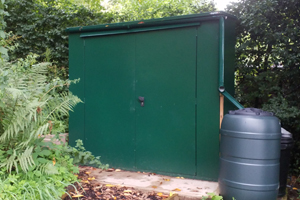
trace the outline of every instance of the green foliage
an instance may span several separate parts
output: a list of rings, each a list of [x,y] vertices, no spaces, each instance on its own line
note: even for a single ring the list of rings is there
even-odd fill
[[[4,17],[8,15],[9,14],[5,11],[4,10],[6,5],[5,4],[5,0],[1,0],[3,1],[0,1],[0,41],[4,41],[5,37],[6,39],[6,33],[5,35],[4,29],[6,26],[6,22],[4,21]],[[3,44],[0,44],[0,56],[1,60],[3,58],[8,58],[7,49]]]
[[[65,192],[65,187],[77,181],[76,176],[72,173],[77,173],[79,172],[78,168],[73,165],[71,157],[63,153],[61,145],[55,145],[51,143],[45,143],[40,139],[35,141],[35,151],[33,154],[33,158],[35,165],[29,167],[26,173],[22,171],[18,174],[14,171],[8,175],[5,168],[1,168],[0,175],[0,199],[9,199],[44,200],[58,200]],[[1,145],[0,150],[0,155],[4,152]]]
[[[108,167],[108,165],[106,164],[102,164],[100,161],[100,156],[94,157],[90,151],[86,151],[86,149],[84,148],[82,140],[78,139],[77,141],[76,139],[76,146],[74,147],[67,147],[64,151],[68,153],[73,159],[73,164],[80,165],[86,165],[93,166],[98,168],[107,169]]]
[[[13,62],[9,62],[3,58],[0,62],[0,168],[0,199],[53,200],[60,199],[61,195],[65,192],[65,187],[77,181],[77,177],[73,174],[79,172],[78,167],[74,166],[72,158],[62,150],[66,148],[60,145],[56,145],[50,142],[45,143],[40,136],[51,133],[56,134],[61,131],[60,119],[68,115],[68,112],[81,100],[70,93],[57,93],[56,88],[66,87],[78,81],[62,81],[57,78],[49,81],[46,75],[49,67],[51,63],[36,63],[37,55],[31,54],[24,59],[18,59]],[[1,41],[6,44],[7,42]]]
[[[103,9],[102,4],[101,6],[102,1],[98,0],[71,0],[71,2],[78,5],[82,5],[87,8],[96,11],[94,12],[99,12],[100,10],[100,13]]]
[[[82,6],[78,6],[67,0],[7,0],[7,10],[10,14],[10,16],[5,18],[7,25],[6,30],[7,32],[11,31],[15,34],[21,37],[18,41],[19,45],[17,49],[9,55],[12,61],[18,58],[25,58],[29,52],[31,52],[42,56],[37,60],[42,62],[45,58],[45,52],[49,49],[51,53],[51,59],[47,60],[55,63],[49,74],[55,74],[65,81],[68,77],[68,35],[65,31],[66,27],[93,25],[106,22],[102,14],[93,12],[93,11]]]
[[[206,197],[202,197],[202,199],[200,200],[209,200],[207,199],[214,200],[223,200],[223,197],[215,194],[216,193],[206,193],[210,196]]]
[[[236,79],[237,86],[236,89],[236,95],[239,101],[246,107],[251,107],[262,108],[266,110],[274,112],[281,120],[282,126],[293,134],[294,138],[300,142],[300,78],[300,31],[300,22],[299,18],[300,14],[300,1],[294,0],[289,1],[279,0],[267,0],[263,1],[255,0],[241,0],[237,3],[234,3],[226,9],[238,17],[237,33],[238,37],[236,49],[237,64]],[[300,150],[298,145],[294,151],[294,155],[299,155]],[[298,164],[294,169],[300,167]],[[293,162],[300,158],[300,155]]]
[[[0,161],[0,167],[6,167],[9,172],[21,170],[27,172],[31,166],[37,165],[34,161],[32,155],[37,149],[34,143],[39,136],[51,133],[55,134],[59,131],[54,126],[60,119],[68,115],[68,113],[77,103],[81,102],[79,98],[69,93],[56,94],[55,88],[65,87],[77,81],[63,81],[56,79],[50,82],[46,82],[47,78],[47,68],[51,63],[36,63],[36,55],[31,54],[25,59],[19,59],[15,62],[2,61],[0,68],[0,122],[0,141],[5,152],[2,154],[6,159]]]
[[[173,0],[165,0],[161,1],[149,0],[114,0],[109,10],[109,14],[112,15],[113,21],[114,22],[132,21],[144,19],[159,18],[171,16],[175,16],[188,14],[192,14],[201,12],[205,12],[214,11],[215,9],[213,2],[205,0],[198,1],[194,0],[187,0],[183,1]]]

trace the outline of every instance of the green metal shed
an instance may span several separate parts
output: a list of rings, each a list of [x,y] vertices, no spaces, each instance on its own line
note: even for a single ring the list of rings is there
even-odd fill
[[[122,23],[72,28],[68,28],[69,36],[69,69],[70,79],[80,78],[80,82],[69,89],[85,103],[75,107],[75,112],[70,114],[69,143],[74,146],[76,139],[82,139],[87,149],[97,156],[101,156],[101,161],[108,164],[112,167],[127,170],[156,172],[163,174],[207,180],[217,180],[218,176],[220,109],[220,95],[218,89],[223,93],[225,84],[228,92],[233,94],[234,90],[235,32],[235,17],[223,12],[208,13],[182,16]],[[230,102],[225,100],[225,111],[232,108]]]

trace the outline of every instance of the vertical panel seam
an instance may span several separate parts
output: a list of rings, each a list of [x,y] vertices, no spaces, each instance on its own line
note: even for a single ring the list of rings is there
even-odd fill
[[[195,59],[196,63],[195,68],[195,176],[197,176],[197,73],[198,69],[197,71],[198,61],[197,57],[198,51],[197,53],[198,49],[198,27],[196,27],[196,42],[195,40],[196,44],[196,54]]]
[[[135,107],[134,114],[134,121],[135,119],[134,128],[134,139],[135,143],[134,148],[134,168],[137,169],[137,162],[136,164],[137,156],[137,123],[136,118],[137,120],[137,115],[136,108],[137,110],[136,99],[136,66],[136,60],[137,46],[136,37],[137,39],[137,34],[134,34],[134,67],[134,99],[134,109]]]
[[[85,54],[86,50],[85,39],[83,41],[83,47],[84,45],[83,50],[84,50],[83,53],[83,94],[84,110],[83,108],[84,112],[83,114],[84,119],[83,124],[83,140],[86,144],[86,88],[85,90],[86,85],[85,81],[86,75],[86,68],[85,70],[86,64],[86,59]]]

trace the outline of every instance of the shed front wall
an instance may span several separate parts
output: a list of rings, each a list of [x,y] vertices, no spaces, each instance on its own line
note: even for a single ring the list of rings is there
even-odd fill
[[[219,21],[203,21],[200,26],[152,31],[146,32],[95,37],[79,38],[80,34],[70,34],[70,79],[81,78],[80,83],[71,87],[71,91],[82,99],[85,103],[75,108],[75,112],[70,114],[70,144],[74,145],[76,139],[83,139],[86,149],[90,151],[97,156],[101,156],[101,161],[108,164],[112,167],[130,170],[155,172],[172,175],[178,175],[206,180],[217,180],[218,173],[219,131],[219,95],[218,91]],[[139,96],[145,98],[144,105],[138,100]],[[226,87],[233,87],[233,79],[231,84]],[[235,37],[233,34],[225,37]]]

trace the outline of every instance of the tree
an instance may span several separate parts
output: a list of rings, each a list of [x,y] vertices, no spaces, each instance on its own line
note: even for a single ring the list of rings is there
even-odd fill
[[[111,5],[109,8],[109,14],[112,16],[113,22],[117,22],[132,21],[144,19],[159,18],[171,16],[175,16],[189,14],[214,11],[215,7],[213,1],[203,0],[199,1],[195,0],[187,0],[183,1],[173,0],[165,0],[161,1],[151,0],[111,0]]]
[[[233,3],[231,6],[227,7],[227,11],[238,17],[236,54],[237,59],[236,82],[236,95],[238,99],[244,106],[260,108],[274,112],[281,120],[282,126],[294,134],[294,138],[300,142],[300,135],[298,134],[300,130],[300,38],[300,8],[300,1],[296,0],[285,1],[283,0],[241,0],[237,3]]]
[[[299,44],[300,40],[300,32],[298,31],[300,27],[299,14],[300,16],[300,2],[295,0],[290,1],[278,0],[267,0],[263,1],[255,0],[243,0],[228,7],[228,11],[239,18],[237,29],[238,38],[236,51],[237,61],[237,96],[242,104],[248,107],[251,106],[260,108],[264,107],[270,109],[281,116],[282,120],[299,116],[300,102],[300,79],[298,78],[300,74],[300,48]],[[296,128],[299,132],[300,125]],[[282,113],[283,109],[287,111]]]
[[[101,4],[102,1],[98,0],[74,0],[70,1],[78,5],[82,5],[89,9],[96,11],[96,12],[99,11],[101,12],[103,9],[102,5]]]
[[[10,56],[11,60],[18,58],[25,58],[29,52],[35,53],[39,55],[44,55],[40,57],[40,61],[44,60],[46,50],[49,49],[51,53],[52,60],[57,64],[57,69],[53,68],[53,72],[61,78],[66,79],[68,78],[68,35],[65,31],[66,27],[93,25],[96,24],[103,23],[105,20],[101,13],[97,14],[91,10],[86,8],[83,6],[78,6],[67,0],[62,1],[50,0],[7,0],[7,11],[11,14],[5,20],[7,24],[6,30],[7,32],[11,31],[15,34],[21,37],[18,41],[19,46]]]

